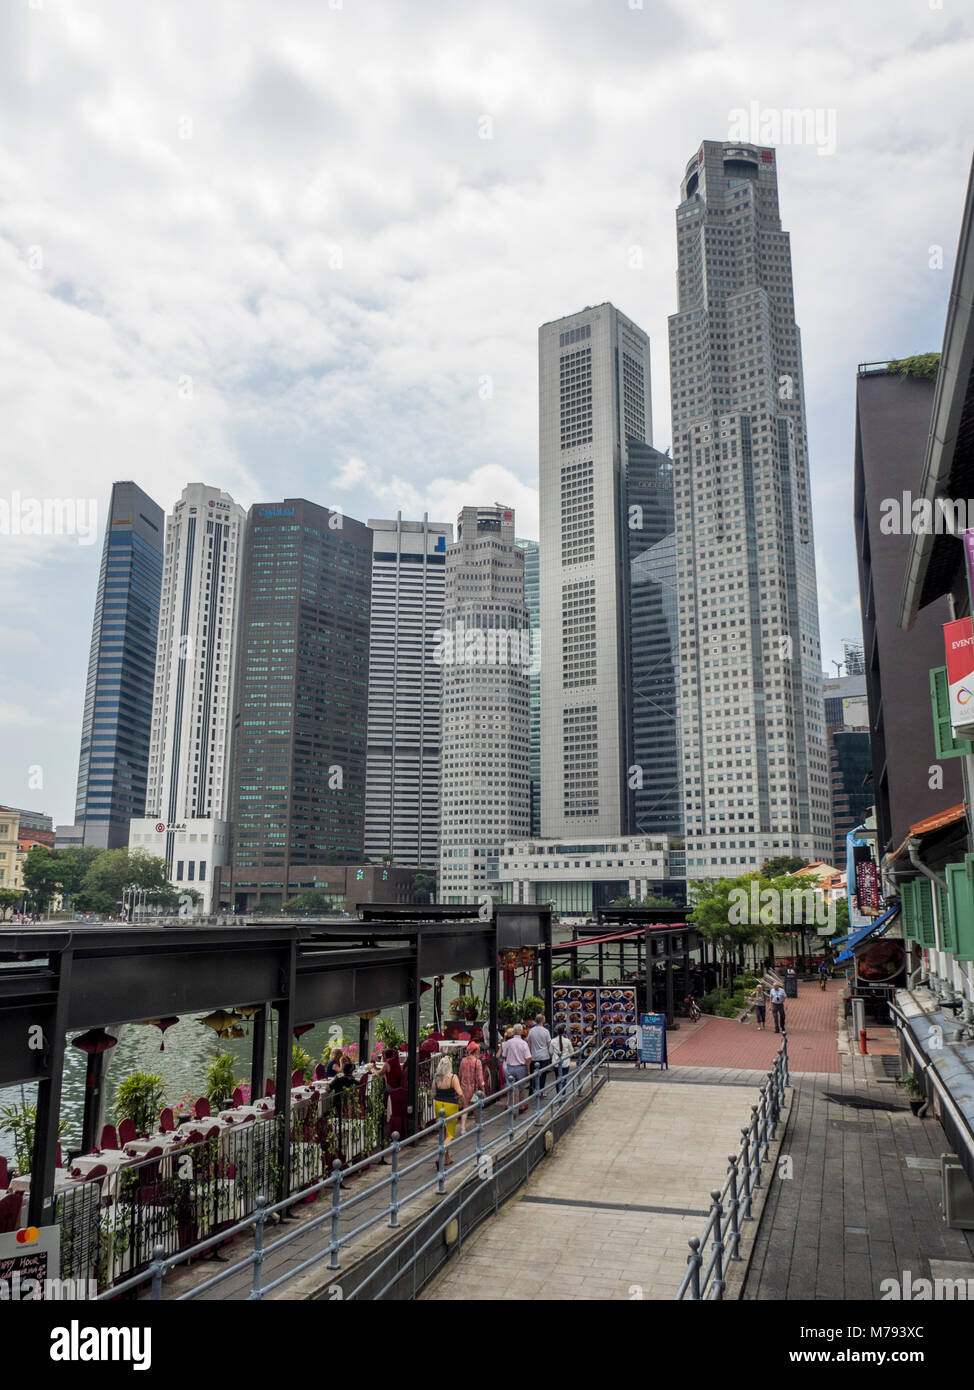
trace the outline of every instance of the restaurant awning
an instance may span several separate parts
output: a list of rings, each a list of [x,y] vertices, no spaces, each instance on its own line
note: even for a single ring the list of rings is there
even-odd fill
[[[853,957],[856,948],[868,939],[886,928],[900,909],[898,904],[889,909],[883,914],[872,922],[856,930],[833,944],[838,945],[844,945],[844,949],[834,958],[836,963],[840,963]]]
[[[938,1007],[938,1001],[924,990],[897,990],[895,1004],[889,1006],[893,1020],[913,1060],[916,1074],[929,1100],[939,1100],[940,1122],[969,1179],[974,1183],[974,1043],[958,1040],[959,1021],[949,1012]]]

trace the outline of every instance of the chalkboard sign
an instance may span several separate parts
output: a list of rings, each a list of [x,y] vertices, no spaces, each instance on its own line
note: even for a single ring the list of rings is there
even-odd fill
[[[41,1227],[38,1237],[29,1244],[18,1244],[15,1233],[0,1235],[0,1299],[14,1301],[33,1301],[47,1298],[52,1281],[59,1275],[59,1247],[60,1229],[55,1226]]]
[[[655,1064],[668,1069],[665,1024],[665,1014],[640,1013],[639,1018],[639,1031],[637,1038],[638,1059],[640,1065]]]

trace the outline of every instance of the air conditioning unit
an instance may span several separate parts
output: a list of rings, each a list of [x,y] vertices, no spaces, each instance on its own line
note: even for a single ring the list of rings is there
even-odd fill
[[[974,1189],[957,1155],[953,1154],[942,1154],[940,1158],[942,1187],[942,1207],[945,1223],[950,1229],[974,1230]]]

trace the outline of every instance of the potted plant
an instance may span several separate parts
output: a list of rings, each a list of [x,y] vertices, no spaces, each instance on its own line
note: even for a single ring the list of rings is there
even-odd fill
[[[213,1109],[220,1110],[231,1097],[234,1089],[233,1060],[229,1052],[222,1052],[212,1060],[207,1070],[205,1095]]]
[[[497,1010],[499,1023],[502,1027],[506,1028],[511,1026],[518,1021],[518,1006],[514,1000],[506,999],[499,1001]]]
[[[538,996],[529,995],[525,997],[520,1006],[520,1021],[525,1022],[533,1022],[538,1013],[544,1013],[544,1001]]]
[[[377,1039],[383,1049],[394,1049],[398,1050],[404,1047],[406,1043],[406,1039],[404,1035],[389,1018],[380,1017],[376,1022],[375,1029]]]
[[[138,1133],[143,1135],[152,1133],[157,1128],[159,1114],[165,1102],[165,1079],[159,1074],[137,1071],[123,1080],[116,1090],[114,1111],[116,1122],[128,1118],[132,1120]]]
[[[917,1116],[920,1110],[926,1102],[926,1095],[913,1070],[906,1072],[905,1082],[910,1108],[914,1116]]]
[[[309,1080],[313,1074],[315,1065],[312,1058],[303,1047],[298,1044],[292,1044],[291,1065],[292,1072],[300,1070],[305,1081]]]

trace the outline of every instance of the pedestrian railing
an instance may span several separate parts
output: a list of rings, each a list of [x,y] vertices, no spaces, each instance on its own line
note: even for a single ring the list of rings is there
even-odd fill
[[[170,1254],[159,1242],[148,1266],[135,1276],[112,1284],[98,1299],[114,1298],[151,1280],[151,1299],[161,1299],[164,1277],[175,1267],[214,1250],[218,1245],[251,1231],[253,1250],[179,1296],[180,1301],[196,1298],[248,1270],[252,1272],[249,1299],[259,1299],[327,1259],[327,1270],[339,1270],[341,1250],[382,1223],[392,1230],[399,1228],[401,1211],[427,1193],[445,1196],[447,1166],[488,1178],[498,1154],[576,1102],[585,1089],[593,1094],[598,1073],[608,1076],[608,1049],[605,1044],[592,1052],[576,1069],[557,1072],[553,1064],[535,1077],[513,1082],[489,1096],[479,1095],[473,1104],[450,1118],[450,1125],[462,1119],[473,1125],[474,1144],[466,1154],[451,1159],[444,1117],[404,1141],[394,1134],[390,1145],[351,1165],[334,1158],[329,1176],[288,1194],[284,1199],[270,1204],[264,1192],[257,1196],[255,1211],[224,1227],[209,1238]],[[314,1253],[271,1280],[263,1282],[263,1263],[272,1255],[319,1229],[325,1238]],[[267,1221],[275,1215],[283,1219],[298,1203],[309,1202],[326,1192],[331,1194],[328,1209],[271,1242],[265,1243]],[[343,1198],[347,1181],[379,1162],[390,1168],[379,1180]],[[436,1150],[417,1153],[418,1145],[430,1138],[432,1129],[436,1134]],[[404,1190],[404,1184],[433,1166],[433,1175]],[[365,1202],[374,1208],[378,1199],[378,1210],[360,1211]],[[380,1297],[384,1289],[379,1287],[371,1297]]]
[[[688,1297],[693,1301],[724,1299],[726,1263],[740,1262],[741,1221],[751,1221],[754,1195],[762,1186],[762,1165],[769,1161],[769,1145],[777,1138],[777,1129],[785,1103],[785,1090],[790,1085],[786,1039],[784,1039],[765,1083],[761,1086],[759,1103],[753,1106],[750,1124],[741,1128],[742,1142],[737,1154],[728,1157],[728,1175],[723,1189],[711,1191],[712,1205],[702,1235],[690,1238],[686,1273],[675,1296],[678,1301]],[[710,1241],[710,1257],[705,1266],[704,1250]]]

